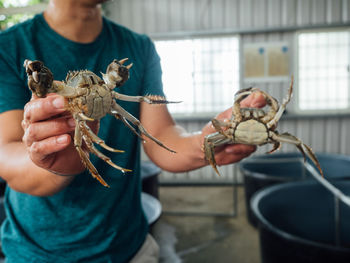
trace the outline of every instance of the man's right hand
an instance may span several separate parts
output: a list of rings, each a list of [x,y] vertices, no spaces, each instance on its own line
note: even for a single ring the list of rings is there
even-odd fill
[[[70,113],[65,110],[65,101],[63,97],[55,94],[51,94],[45,98],[38,98],[34,96],[25,106],[22,127],[24,131],[23,142],[33,163],[42,168],[59,175],[71,175],[80,173],[85,169],[75,148],[72,142],[72,138],[75,127],[75,123]]]

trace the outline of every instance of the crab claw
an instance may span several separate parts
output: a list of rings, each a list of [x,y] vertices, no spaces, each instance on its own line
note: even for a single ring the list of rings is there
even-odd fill
[[[30,89],[36,96],[41,97],[45,97],[51,88],[53,83],[53,75],[51,71],[46,67],[44,66],[43,62],[39,61],[33,61],[26,59],[24,62],[23,66],[25,67],[28,79],[28,86]]]
[[[32,76],[35,82],[39,82],[38,72],[37,71],[33,71]]]
[[[127,58],[125,58],[121,60],[118,62],[122,65],[129,59]]]
[[[28,59],[25,59],[23,65],[23,67],[27,68],[29,65],[30,63],[31,65],[32,61]]]
[[[125,66],[122,64],[127,60],[129,60],[126,58],[119,61],[116,59],[111,62],[108,66],[105,74],[102,73],[103,79],[106,84],[107,84],[108,88],[112,90],[116,87],[120,87],[121,86],[128,80],[129,76],[129,69],[131,68],[132,64]]]

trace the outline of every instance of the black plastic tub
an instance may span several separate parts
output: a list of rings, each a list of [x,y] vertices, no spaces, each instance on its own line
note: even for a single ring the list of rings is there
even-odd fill
[[[340,202],[339,209],[340,209],[338,225],[336,222],[335,201],[334,195],[316,181],[309,180],[276,185],[264,189],[256,193],[251,200],[251,206],[254,214],[258,221],[261,255],[261,263],[296,263],[294,262],[303,263],[350,263],[350,207]],[[350,181],[337,181],[332,184],[342,191],[345,195],[350,195]]]
[[[152,162],[148,161],[142,161],[141,164],[141,171],[142,191],[158,199],[159,199],[159,184],[158,177],[161,172],[161,169]]]
[[[250,207],[250,201],[255,192],[266,187],[276,184],[297,181],[312,178],[309,172],[304,168],[303,161],[303,156],[299,153],[278,153],[280,154],[263,155],[250,158],[240,163],[240,170],[244,177],[245,198],[247,213],[247,220],[254,226],[258,225]],[[345,155],[320,153],[317,153],[317,157],[324,172],[325,177],[330,181],[337,180],[350,179],[350,157]],[[308,163],[313,163],[308,159]]]
[[[6,187],[7,183],[6,185],[6,181],[4,181],[1,177],[0,179],[0,197],[3,197],[5,193]]]

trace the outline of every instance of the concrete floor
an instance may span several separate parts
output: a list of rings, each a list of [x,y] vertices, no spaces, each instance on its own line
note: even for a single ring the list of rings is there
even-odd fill
[[[260,257],[258,231],[252,226],[248,222],[246,217],[244,193],[243,187],[238,187],[238,212],[236,217],[204,216],[182,216],[169,214],[167,211],[190,211],[233,213],[233,194],[232,187],[160,187],[159,196],[163,208],[163,212],[160,218],[153,226],[151,231],[160,246],[160,255],[162,263],[174,263],[183,262],[187,263],[206,262],[214,262],[223,263],[227,262],[244,263],[260,263]]]

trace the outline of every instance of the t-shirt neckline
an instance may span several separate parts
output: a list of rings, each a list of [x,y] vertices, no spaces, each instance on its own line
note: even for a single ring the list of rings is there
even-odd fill
[[[88,49],[93,48],[100,45],[98,44],[103,41],[106,31],[106,22],[104,17],[102,18],[103,20],[103,24],[101,32],[99,34],[95,40],[89,43],[81,43],[74,41],[68,39],[62,36],[50,27],[48,23],[46,21],[44,17],[43,13],[41,13],[36,15],[36,19],[40,24],[49,37],[51,38],[56,42],[62,45],[67,47],[68,46],[73,48],[84,49]]]

